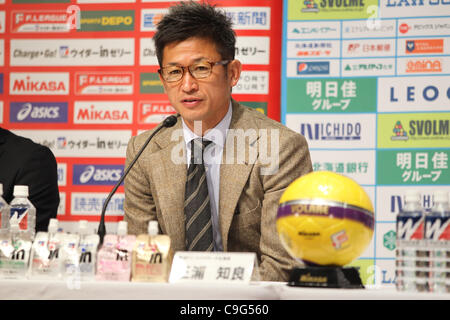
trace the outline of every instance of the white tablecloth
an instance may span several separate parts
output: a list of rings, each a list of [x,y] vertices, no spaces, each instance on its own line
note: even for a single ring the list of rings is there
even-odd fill
[[[97,281],[87,282],[81,282],[37,280],[0,280],[0,299],[7,300],[100,300],[410,300],[414,299],[427,300],[450,300],[450,294],[397,292],[395,287],[384,287],[360,289],[333,289],[289,287],[286,283],[266,282],[256,282],[248,284],[198,283],[191,283],[187,284],[116,282]]]

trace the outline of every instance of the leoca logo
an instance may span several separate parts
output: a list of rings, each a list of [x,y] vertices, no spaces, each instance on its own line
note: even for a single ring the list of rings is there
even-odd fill
[[[117,183],[121,176],[123,172],[123,166],[119,165],[74,165],[74,178],[73,185],[108,185]]]

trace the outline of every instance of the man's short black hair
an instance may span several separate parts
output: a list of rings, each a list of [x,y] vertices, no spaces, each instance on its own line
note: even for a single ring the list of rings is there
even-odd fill
[[[165,46],[171,43],[183,41],[193,37],[208,39],[215,43],[218,52],[223,60],[233,60],[235,55],[235,33],[232,28],[232,21],[224,12],[207,3],[198,3],[190,1],[191,2],[182,2],[169,8],[169,12],[164,16],[157,26],[157,30],[153,38],[155,44],[157,57],[159,65],[162,66],[162,57]]]

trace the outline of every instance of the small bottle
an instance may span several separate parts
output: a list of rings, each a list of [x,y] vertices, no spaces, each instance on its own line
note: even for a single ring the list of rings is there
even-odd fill
[[[405,197],[405,204],[403,208],[397,216],[396,225],[397,248],[396,249],[396,288],[400,291],[429,291],[426,287],[428,275],[428,261],[426,247],[424,243],[424,224],[425,212],[421,205],[421,197],[419,192],[415,190],[407,190]]]
[[[79,220],[79,230],[80,240],[78,249],[79,259],[79,265],[81,280],[94,280],[95,277],[97,250],[99,242],[99,236],[89,231],[88,226],[88,220]]]
[[[39,231],[36,235],[32,246],[30,264],[30,277],[36,279],[59,279],[61,276],[60,257],[61,259],[60,251],[62,243],[64,237],[64,233],[58,231],[58,220],[54,218],[49,220],[48,232]]]
[[[29,263],[30,252],[32,243],[28,236],[25,234],[20,234],[18,222],[15,218],[10,221],[9,234],[7,238],[3,238],[5,235],[2,236],[2,247],[0,251],[0,274],[2,278],[13,279],[25,279],[27,275]]]
[[[36,209],[33,205],[28,198],[29,194],[28,186],[22,185],[15,185],[14,188],[13,195],[14,197],[10,204],[10,219],[15,218],[18,220],[21,233],[27,233],[33,239],[35,234],[36,214]]]
[[[127,221],[121,221],[118,223],[117,234],[109,234],[105,235],[103,244],[99,251],[97,259],[97,267],[96,280],[130,281],[131,269],[131,254],[136,237],[133,235],[127,235]]]
[[[433,206],[425,218],[425,237],[430,254],[429,255],[430,270],[429,289],[432,292],[445,292],[447,277],[450,272],[446,269],[447,265],[450,265],[450,210],[448,193],[442,190],[434,191],[434,204]]]
[[[149,221],[148,228],[148,234],[142,234],[138,236],[133,251],[132,282],[168,282],[173,256],[173,251],[171,245],[171,241],[170,236],[159,234],[159,226],[157,221]]]
[[[133,247],[137,236],[132,235],[128,235],[128,223],[122,220],[118,224],[117,234],[118,236],[117,248],[116,253],[116,260],[120,266],[118,270],[120,270],[122,274],[121,278],[123,282],[124,281],[130,281],[131,273],[132,253]]]
[[[3,195],[3,184],[0,183],[0,229],[4,230],[8,230],[9,228],[10,211],[8,203],[4,200]]]

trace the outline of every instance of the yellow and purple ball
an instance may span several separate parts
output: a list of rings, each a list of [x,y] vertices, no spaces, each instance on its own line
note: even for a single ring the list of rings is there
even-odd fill
[[[276,224],[278,233],[283,245],[290,255],[296,259],[302,261],[307,265],[338,266],[344,266],[359,257],[371,242],[374,229],[374,210],[370,199],[362,187],[351,178],[329,171],[316,171],[302,176],[291,183],[280,198]]]

